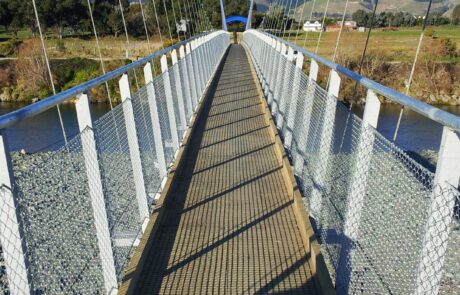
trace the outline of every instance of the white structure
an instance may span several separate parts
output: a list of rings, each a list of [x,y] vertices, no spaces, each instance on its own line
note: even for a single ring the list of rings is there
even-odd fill
[[[323,27],[321,23],[317,21],[313,22],[308,21],[306,22],[305,22],[303,26],[303,30],[307,32],[321,32],[323,29]]]

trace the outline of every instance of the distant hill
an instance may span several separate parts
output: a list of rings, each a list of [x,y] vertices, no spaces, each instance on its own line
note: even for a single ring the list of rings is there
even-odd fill
[[[378,7],[378,13],[385,11],[399,12],[400,11],[408,12],[415,15],[425,15],[429,0],[380,0]],[[433,0],[432,12],[442,13],[448,16],[456,4],[460,4],[460,0]],[[351,15],[351,14],[360,9],[369,11],[372,9],[374,0],[356,0],[349,2],[348,10],[347,14]],[[328,11],[328,15],[333,16],[342,14],[345,6],[345,0],[330,0]],[[299,19],[304,5],[306,5],[304,11],[304,15],[309,17],[312,9],[313,0],[298,0],[298,3],[296,11],[296,19]],[[323,14],[326,6],[327,0],[316,0],[314,14],[319,15]],[[264,11],[268,8],[269,0],[255,0],[258,11]],[[284,3],[288,6],[290,0],[284,0]],[[297,0],[292,0],[293,7]]]

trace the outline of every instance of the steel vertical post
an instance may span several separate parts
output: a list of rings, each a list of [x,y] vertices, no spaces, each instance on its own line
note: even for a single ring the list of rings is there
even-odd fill
[[[79,128],[81,135],[82,150],[84,158],[85,165],[88,184],[88,188],[92,207],[98,247],[99,251],[106,294],[116,293],[118,285],[115,267],[114,257],[112,249],[111,240],[104,196],[101,176],[101,172],[98,160],[96,144],[94,133],[92,129],[92,122],[88,98],[87,94],[79,94],[76,104],[76,109]]]
[[[179,56],[182,61],[182,63],[180,69],[182,73],[183,78],[184,78],[183,82],[184,88],[183,86],[184,91],[185,103],[189,112],[190,113],[186,114],[187,118],[187,126],[193,113],[192,98],[190,81],[189,74],[188,65],[189,67],[188,62],[186,58],[185,50],[184,46],[180,46],[179,51]]]
[[[154,137],[155,153],[157,158],[158,166],[160,177],[166,177],[167,171],[167,166],[165,158],[164,149],[165,149],[163,136],[161,132],[161,128],[158,109],[156,96],[153,81],[152,67],[150,63],[147,63],[144,68],[144,73],[145,81],[147,85],[147,89],[149,109],[152,125],[153,139]]]
[[[335,122],[335,114],[337,103],[337,99],[339,92],[341,79],[335,70],[331,70],[331,78],[327,97],[325,101],[322,129],[320,137],[319,157],[316,168],[314,172],[314,182],[315,184],[312,189],[310,212],[313,217],[318,218],[321,211],[322,199],[327,189],[327,179],[329,175],[328,165],[329,163],[329,159],[333,138],[333,129]]]
[[[128,75],[124,74],[119,82],[120,92],[126,129],[131,162],[132,166],[135,186],[136,196],[139,211],[140,219],[145,224],[149,217],[147,198],[141,160],[134,115],[131,99],[131,93]],[[124,175],[119,177],[125,177]]]
[[[350,273],[353,266],[354,244],[359,237],[361,218],[364,202],[372,157],[375,137],[374,131],[377,127],[380,109],[380,102],[377,96],[372,90],[368,90],[366,100],[358,144],[356,152],[357,155],[348,190],[348,197],[346,213],[345,213],[342,246],[337,274],[336,283],[342,294],[348,292],[348,284],[350,280]]]
[[[176,119],[175,115],[173,102],[172,91],[168,67],[167,63],[167,59],[166,55],[163,55],[160,60],[161,65],[161,69],[163,77],[163,83],[165,92],[167,109],[169,122],[170,132],[171,130],[172,147],[175,152],[179,147],[179,141],[177,127]]]
[[[0,240],[5,266],[9,289],[12,295],[23,294],[30,294],[31,290],[31,284],[28,269],[28,260],[26,256],[26,250],[25,241],[21,224],[20,214],[18,210],[18,205],[14,195],[14,190],[13,186],[14,178],[12,163],[7,139],[4,128],[0,132],[0,208],[1,212],[0,217]]]
[[[180,69],[178,63],[177,55],[177,51],[175,49],[171,51],[172,62],[173,68],[172,66],[173,72],[176,91],[176,97],[178,105],[180,123],[178,128],[180,131],[184,131],[183,136],[185,135],[185,131],[187,126],[187,121],[185,112],[184,97],[182,90],[182,82],[180,78],[180,72],[179,74]],[[177,68],[175,70],[174,68],[175,64]]]
[[[291,102],[288,107],[290,108],[287,123],[286,133],[284,143],[286,147],[291,150],[292,145],[292,141],[294,129],[295,120],[297,113],[297,108],[299,104],[299,100],[304,99],[300,95],[301,91],[300,86],[304,57],[304,55],[299,51],[296,57],[296,67],[294,77],[294,88],[292,94]]]
[[[447,247],[451,230],[451,226],[456,198],[454,190],[458,188],[460,176],[460,133],[444,125],[434,180],[434,187],[432,192],[431,201],[428,212],[428,218],[425,228],[421,258],[418,269],[415,294],[437,294],[440,286]]]

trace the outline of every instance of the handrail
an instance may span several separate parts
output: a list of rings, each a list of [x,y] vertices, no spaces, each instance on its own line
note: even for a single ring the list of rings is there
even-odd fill
[[[202,33],[198,35],[163,49],[122,67],[86,82],[78,85],[30,105],[24,107],[18,110],[0,116],[0,130],[11,126],[27,118],[29,118],[43,112],[80,94],[85,92],[129,71],[145,64],[155,58],[160,57],[168,52],[188,43],[198,38],[210,34],[208,33]]]
[[[368,89],[370,89],[377,93],[414,111],[429,118],[434,121],[460,132],[460,117],[430,105],[417,99],[399,92],[393,89],[358,74],[310,51],[276,36],[259,30],[254,30],[278,41],[282,42],[291,47],[296,51],[308,56],[318,62],[344,75]]]

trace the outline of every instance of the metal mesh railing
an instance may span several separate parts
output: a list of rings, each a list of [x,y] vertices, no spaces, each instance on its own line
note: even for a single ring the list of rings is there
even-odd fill
[[[277,127],[293,166],[295,174],[305,198],[305,205],[311,216],[329,272],[339,294],[436,294],[458,294],[460,290],[460,231],[459,224],[460,204],[459,191],[448,183],[435,183],[435,174],[421,165],[349,110],[333,95],[322,88],[290,60],[280,45],[260,32],[251,31],[244,34],[244,43],[250,54]]]
[[[204,93],[204,87],[196,81],[198,76],[188,74],[197,72],[198,62],[211,63],[214,70],[229,44],[228,33],[214,31],[208,38],[209,46],[205,57],[202,44],[161,75],[154,78],[130,97],[123,97],[123,103],[117,106],[84,129],[59,150],[28,155],[11,152],[14,175],[12,192],[8,184],[0,184],[0,254],[0,294],[106,294],[112,292],[123,277],[125,268],[141,236],[149,214],[153,210],[168,168],[172,164],[179,145],[173,145],[173,128],[179,131],[176,140],[180,143],[194,109],[191,105],[193,92],[195,107]],[[77,110],[78,119],[88,123],[89,111],[78,105]],[[199,91],[191,89],[191,84],[200,86]],[[121,78],[120,88],[127,87]],[[0,166],[9,155],[0,159]],[[167,109],[173,105],[173,111]]]
[[[99,270],[101,267],[98,250],[95,243],[97,239],[95,229],[92,206],[90,200],[82,148],[82,138],[89,135],[86,131],[69,141],[67,146],[55,152],[43,154],[35,157],[33,167],[26,171],[16,170],[15,182],[18,199],[18,208],[23,226],[26,249],[32,281],[32,293],[39,294],[94,293],[103,290],[103,279]]]

